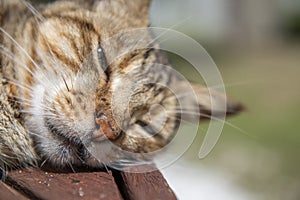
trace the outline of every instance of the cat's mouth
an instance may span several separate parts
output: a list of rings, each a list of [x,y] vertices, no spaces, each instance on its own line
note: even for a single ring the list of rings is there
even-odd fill
[[[102,163],[99,162],[109,163],[120,159],[121,158],[126,158],[131,153],[148,153],[159,149],[163,147],[165,143],[160,133],[162,130],[167,119],[166,115],[161,115],[162,106],[157,105],[149,109],[136,111],[132,114],[131,119],[124,130],[119,130],[114,127],[105,113],[98,112],[100,114],[95,116],[95,126],[93,130],[86,130],[87,132],[83,134],[75,131],[72,127],[68,127],[64,124],[58,125],[59,121],[55,121],[51,118],[45,118],[45,125],[50,133],[63,144],[59,150],[60,154],[80,165],[96,166]]]

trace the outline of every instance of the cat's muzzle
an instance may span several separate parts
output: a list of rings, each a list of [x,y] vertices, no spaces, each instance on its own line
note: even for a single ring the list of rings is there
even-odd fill
[[[98,142],[106,140],[113,140],[117,139],[120,134],[120,130],[119,132],[116,128],[112,127],[111,123],[107,116],[104,112],[101,112],[95,116],[95,122],[97,126],[97,129],[93,132],[92,136],[92,140]]]

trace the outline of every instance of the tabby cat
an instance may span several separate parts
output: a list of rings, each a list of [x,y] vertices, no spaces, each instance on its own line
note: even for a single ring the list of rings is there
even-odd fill
[[[37,163],[45,163],[57,167],[88,165],[94,167],[100,167],[124,159],[118,155],[107,155],[97,160],[90,151],[95,144],[100,148],[110,142],[125,151],[144,154],[158,150],[170,142],[176,132],[181,115],[178,111],[179,101],[174,92],[169,87],[176,88],[177,92],[185,93],[190,88],[169,68],[160,66],[169,66],[167,58],[154,41],[151,31],[142,34],[145,48],[132,48],[137,42],[134,38],[140,34],[129,37],[117,34],[136,29],[147,28],[149,24],[149,14],[150,0],[94,0],[58,1],[46,4],[34,4],[34,6],[23,0],[0,0],[1,44],[1,73],[2,77],[1,94],[1,109],[0,118],[2,122],[0,141],[0,166],[11,167]],[[202,114],[206,116],[211,113],[211,103],[207,89],[198,85],[191,85],[197,95],[197,100],[185,100],[190,107],[194,106],[200,108],[201,114],[192,112],[197,118]],[[234,101],[227,101],[227,108],[232,114],[241,110],[241,105]],[[213,94],[213,101],[217,102],[226,100],[225,95]]]

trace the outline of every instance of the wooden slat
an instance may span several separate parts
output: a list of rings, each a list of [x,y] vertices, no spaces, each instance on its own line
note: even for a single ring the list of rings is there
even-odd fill
[[[12,188],[4,183],[0,181],[0,199],[3,200],[27,200],[29,199],[25,197],[17,191]]]
[[[177,198],[168,184],[161,173],[152,166],[141,166],[130,169],[130,173],[126,172],[120,172],[122,180],[122,190],[123,194],[127,199],[134,200],[154,200],[152,199],[159,200],[176,200]],[[137,173],[141,167],[144,171],[147,167],[151,172],[141,173]]]
[[[30,198],[58,200],[65,199],[65,200],[72,199],[86,199],[90,200],[95,199],[122,200],[122,198],[117,186],[111,173],[101,172],[93,172],[85,173],[87,172],[77,173],[58,173],[46,172],[39,169],[30,168],[17,171],[12,171],[8,173],[7,179],[9,183],[20,190],[24,191]]]

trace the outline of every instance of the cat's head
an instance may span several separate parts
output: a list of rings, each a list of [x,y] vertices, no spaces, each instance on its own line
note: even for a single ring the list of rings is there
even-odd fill
[[[226,96],[213,93],[211,99],[208,90],[200,86],[189,84],[169,67],[168,61],[155,42],[150,31],[139,32],[140,28],[147,28],[149,24],[148,17],[149,1],[101,0],[103,1],[83,1],[86,8],[81,8],[78,3],[68,2],[57,2],[42,12],[44,20],[36,24],[36,41],[37,56],[48,70],[40,69],[39,75],[44,83],[33,88],[33,101],[35,105],[31,109],[32,117],[25,123],[35,134],[37,149],[46,160],[57,166],[85,163],[96,167],[100,163],[108,164],[122,158],[117,155],[106,154],[98,162],[91,154],[95,145],[99,151],[108,144],[112,144],[125,151],[143,154],[156,151],[168,144],[175,134],[180,119],[199,119],[202,111],[207,117],[211,112],[211,105],[226,102]],[[228,110],[234,113],[241,109],[241,105],[233,101],[227,101]],[[180,113],[181,99],[191,112]],[[130,29],[136,30],[132,36]]]

